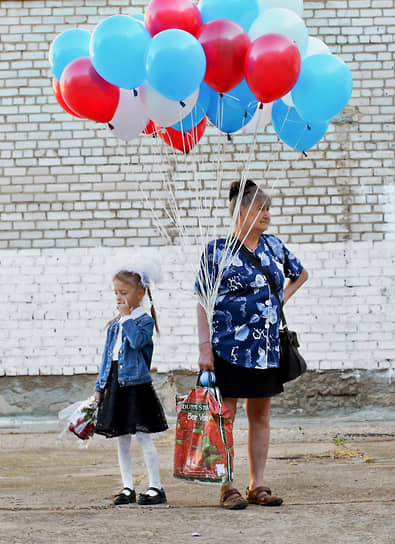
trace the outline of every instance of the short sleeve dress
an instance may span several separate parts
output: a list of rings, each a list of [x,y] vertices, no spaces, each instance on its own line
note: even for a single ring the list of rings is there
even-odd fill
[[[226,239],[218,239],[209,243],[206,250],[202,256],[200,269],[195,285],[196,293],[205,299],[215,295],[215,300],[212,321],[212,347],[215,357],[215,368],[217,383],[224,397],[249,398],[271,397],[283,391],[279,368],[279,341],[280,309],[276,298],[263,274],[253,266],[242,253],[230,250]],[[283,289],[285,277],[296,280],[304,268],[299,260],[288,250],[280,239],[273,235],[263,234],[253,254],[260,259],[261,264],[274,281],[281,300],[283,299]]]

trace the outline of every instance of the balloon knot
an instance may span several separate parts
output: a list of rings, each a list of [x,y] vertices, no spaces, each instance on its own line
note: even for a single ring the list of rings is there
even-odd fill
[[[227,140],[228,142],[232,142],[232,138],[230,134],[228,132],[227,136]]]
[[[139,96],[138,95],[138,91],[135,89],[133,89],[134,98],[135,97]]]
[[[110,123],[107,123],[109,128],[111,129],[109,130],[114,130],[114,126]]]
[[[311,130],[311,127],[308,123],[306,126],[307,130]]]
[[[186,107],[186,103],[184,101],[180,101],[180,104],[183,108]]]
[[[262,110],[263,108],[263,103],[261,102],[259,106],[259,110]]]
[[[307,158],[308,156],[306,152],[305,151],[301,152],[303,153],[303,156]]]
[[[244,119],[246,119],[248,114],[247,110],[245,110],[244,115]]]

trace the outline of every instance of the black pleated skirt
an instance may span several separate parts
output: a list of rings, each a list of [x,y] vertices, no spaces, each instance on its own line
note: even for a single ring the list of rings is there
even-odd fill
[[[241,398],[270,398],[284,391],[279,368],[258,369],[242,367],[224,360],[216,354],[214,363],[216,379],[216,383],[221,393],[222,397]]]
[[[118,382],[118,362],[113,362],[111,368],[110,373],[104,393],[104,397],[99,407],[95,431],[96,433],[109,437],[115,437],[127,434],[134,434],[138,432],[154,433],[161,432],[167,429],[168,427],[164,411],[151,382],[132,386],[121,387]]]

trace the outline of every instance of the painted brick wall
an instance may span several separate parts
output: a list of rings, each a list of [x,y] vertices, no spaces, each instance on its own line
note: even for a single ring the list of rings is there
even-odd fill
[[[92,30],[99,21],[112,14],[142,11],[146,1],[97,0],[33,1],[7,1],[0,4],[1,56],[0,71],[1,121],[0,162],[0,211],[1,217],[0,248],[7,249],[119,246],[132,245],[159,245],[167,242],[158,235],[145,195],[152,202],[158,220],[165,225],[168,195],[165,180],[177,181],[177,195],[179,210],[192,224],[196,224],[197,203],[190,188],[199,183],[217,184],[220,177],[223,188],[218,204],[225,206],[226,185],[243,169],[250,158],[250,176],[273,188],[275,225],[282,236],[296,243],[379,240],[394,238],[394,194],[392,174],[393,162],[393,49],[393,27],[394,9],[390,0],[362,0],[305,2],[305,20],[310,34],[321,37],[351,68],[354,80],[354,91],[350,103],[332,124],[326,136],[305,158],[278,141],[271,128],[259,136],[254,147],[252,135],[238,135],[227,145],[225,135],[218,141],[217,130],[209,130],[196,153],[186,159],[169,155],[165,144],[148,137],[136,139],[127,145],[112,137],[108,128],[89,121],[80,121],[61,110],[52,94],[50,72],[47,59],[49,45],[55,36],[67,28],[77,27]]]
[[[235,135],[231,143],[210,128],[197,149],[186,158],[171,154],[164,144],[147,136],[125,144],[113,138],[107,127],[75,119],[61,110],[53,96],[47,58],[49,45],[55,36],[69,27],[92,29],[104,17],[118,13],[142,12],[147,2],[115,0],[20,1],[0,1],[0,265],[0,331],[1,337],[0,374],[95,373],[103,341],[103,325],[112,314],[112,296],[103,265],[116,248],[140,245],[160,256],[164,264],[165,281],[156,292],[163,332],[154,357],[158,370],[194,367],[196,359],[195,312],[190,292],[198,248],[190,248],[191,258],[182,257],[168,241],[177,242],[178,232],[170,222],[169,181],[174,182],[177,209],[188,235],[194,235],[200,221],[212,225],[211,231],[221,232],[227,223],[226,196],[228,183],[249,164],[250,176],[273,190],[273,233],[277,234],[301,257],[312,279],[289,306],[290,321],[301,334],[303,349],[314,368],[385,368],[393,366],[395,346],[393,312],[394,285],[395,191],[393,176],[393,86],[393,3],[389,0],[305,1],[305,20],[310,34],[322,38],[351,68],[355,86],[350,103],[331,125],[324,139],[305,157],[279,142],[271,127],[254,140],[253,135]],[[196,195],[215,195],[219,187],[214,209]]]
[[[0,355],[0,375],[19,375],[95,373],[99,365],[105,337],[105,324],[115,314],[111,282],[106,269],[109,261],[116,250],[112,248],[39,250],[0,250],[0,328],[4,339]],[[395,288],[395,244],[391,242],[351,242],[312,244],[293,244],[289,246],[310,272],[310,280],[290,302],[287,308],[288,322],[299,332],[303,351],[312,369],[388,369],[390,373],[394,367],[395,323],[393,308]],[[156,339],[153,365],[159,372],[196,368],[197,353],[195,300],[192,289],[199,252],[194,248],[181,251],[178,246],[140,249],[160,259],[163,269],[163,282],[152,291],[159,316],[161,336]]]

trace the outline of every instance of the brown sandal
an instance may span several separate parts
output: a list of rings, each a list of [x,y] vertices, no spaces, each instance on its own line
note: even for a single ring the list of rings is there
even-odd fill
[[[220,504],[223,508],[230,509],[245,509],[248,505],[248,500],[244,499],[237,489],[231,488],[232,489],[221,490]]]
[[[283,503],[283,499],[279,497],[273,496],[272,497],[270,488],[262,486],[250,490],[247,486],[246,494],[247,500],[249,504],[256,504],[264,506],[279,506]]]

